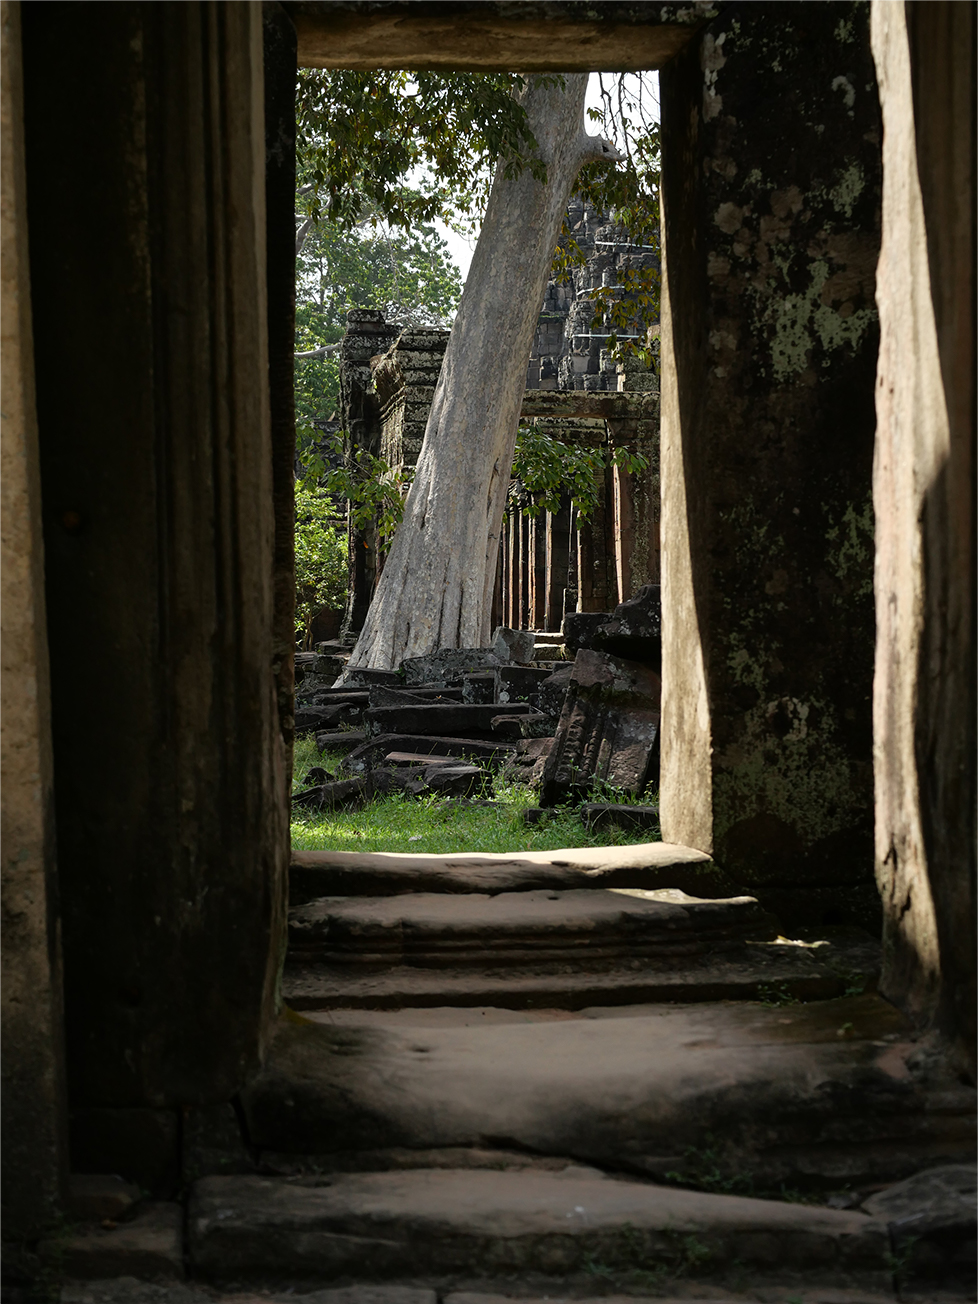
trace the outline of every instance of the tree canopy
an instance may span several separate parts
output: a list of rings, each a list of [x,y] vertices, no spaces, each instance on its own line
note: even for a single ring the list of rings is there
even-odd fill
[[[529,84],[518,74],[439,73],[390,71],[300,70],[297,101],[298,183],[297,224],[327,222],[341,229],[382,227],[417,232],[437,218],[458,230],[474,230],[480,224],[496,164],[511,178],[527,167],[539,181],[547,175],[523,106]],[[622,157],[614,169],[595,163],[581,170],[574,191],[617,222],[624,239],[653,247],[658,241],[659,128],[652,82],[646,74],[600,74],[601,108],[589,110],[589,116],[616,145]],[[658,277],[655,271],[624,268],[621,288],[601,287],[591,291],[596,319],[616,332],[641,335],[658,317]],[[566,229],[554,253],[554,275],[565,278],[585,257]],[[563,85],[559,74],[530,78],[530,84]],[[650,352],[612,337],[611,350]]]
[[[304,236],[296,261],[296,353],[302,355],[339,342],[344,332],[347,311],[356,308],[380,309],[388,320],[397,320],[408,326],[451,326],[461,291],[461,277],[444,241],[430,225],[404,232],[385,223],[375,228],[362,226],[351,229],[324,219],[313,224]],[[301,426],[329,419],[339,403],[339,374],[337,358],[330,356],[297,358],[295,380],[296,419]]]

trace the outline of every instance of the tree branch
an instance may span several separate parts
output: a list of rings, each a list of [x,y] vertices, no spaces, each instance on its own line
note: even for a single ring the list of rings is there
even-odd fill
[[[594,136],[582,131],[580,138],[579,150],[582,163],[597,161],[612,163],[624,161],[625,156],[619,152],[611,141],[601,136]]]
[[[295,251],[296,257],[300,253],[305,242],[306,238],[314,223],[314,218],[308,216],[296,230],[296,242]]]
[[[326,345],[310,351],[294,353],[294,360],[308,360],[319,359],[336,354],[340,349],[340,343]]]

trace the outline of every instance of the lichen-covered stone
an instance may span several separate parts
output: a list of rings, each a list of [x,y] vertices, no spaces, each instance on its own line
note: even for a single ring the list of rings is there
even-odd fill
[[[643,665],[584,649],[577,654],[555,738],[545,764],[541,785],[541,805],[548,806],[589,790],[596,780],[636,795],[641,794],[648,782],[658,735],[660,683],[657,673]]]
[[[872,473],[878,333],[875,298],[881,176],[879,103],[868,37],[869,6],[847,1],[827,7],[779,3],[731,8],[662,72],[663,198],[666,275],[663,282],[662,515],[664,572],[662,802],[663,836],[708,850],[750,889],[871,884],[873,776],[871,722],[874,644]]]

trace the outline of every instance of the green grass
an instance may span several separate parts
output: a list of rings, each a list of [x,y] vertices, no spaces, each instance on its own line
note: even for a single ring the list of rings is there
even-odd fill
[[[658,830],[624,831],[614,828],[592,833],[583,828],[577,806],[558,807],[542,825],[526,826],[522,818],[523,809],[538,804],[535,792],[523,785],[507,784],[497,775],[491,794],[497,805],[464,807],[443,798],[412,799],[396,794],[371,801],[357,810],[315,811],[292,809],[292,849],[403,852],[421,854],[493,852],[636,844],[659,839]],[[311,737],[296,741],[292,790],[296,790],[311,765],[323,765],[330,773],[337,770],[340,754],[320,756]],[[636,800],[604,787],[593,799],[604,801],[619,799],[626,805]]]

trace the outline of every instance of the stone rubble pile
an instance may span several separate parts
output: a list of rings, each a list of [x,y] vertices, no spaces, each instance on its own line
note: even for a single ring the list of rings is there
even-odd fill
[[[434,793],[465,799],[482,797],[490,785],[491,772],[504,766],[509,777],[539,787],[544,808],[586,796],[597,783],[637,798],[656,777],[660,686],[658,667],[660,659],[658,587],[648,586],[614,612],[566,617],[564,633],[556,637],[499,627],[489,648],[445,649],[404,661],[397,671],[355,669],[337,686],[346,664],[340,644],[322,645],[318,653],[297,655],[296,734],[314,733],[320,750],[345,751],[340,774],[329,777],[320,766],[309,772],[307,785],[292,798],[297,806],[319,809],[353,805],[396,790],[418,797]],[[574,662],[562,660],[570,647],[577,653]],[[632,659],[616,654],[623,647]]]

